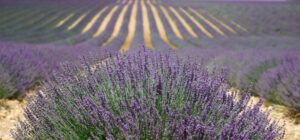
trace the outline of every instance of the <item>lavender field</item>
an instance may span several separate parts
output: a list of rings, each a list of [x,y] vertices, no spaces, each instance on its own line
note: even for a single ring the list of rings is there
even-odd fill
[[[5,139],[25,140],[30,139],[96,139],[193,139],[216,140],[230,139],[255,140],[300,139],[300,78],[300,1],[247,1],[151,0],[89,0],[85,1],[75,0],[1,0],[0,5],[0,99],[4,101],[15,100],[27,100],[21,117],[13,128],[3,128],[9,137],[4,137],[0,129],[0,140]],[[272,119],[272,110],[266,108],[266,103],[287,108],[294,123],[278,123],[286,120]],[[252,103],[252,98],[260,98],[256,103]],[[32,90],[36,92],[32,95],[27,94]],[[0,122],[1,118],[1,101],[0,103]],[[290,129],[290,124],[296,129]]]

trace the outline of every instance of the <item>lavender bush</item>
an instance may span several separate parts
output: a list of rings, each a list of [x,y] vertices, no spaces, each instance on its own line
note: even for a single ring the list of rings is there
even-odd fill
[[[269,100],[273,102],[286,105],[298,112],[300,112],[300,62],[299,58],[291,57],[286,57],[282,64],[275,68],[271,69],[270,69],[266,72],[263,73],[260,79],[257,84],[256,88],[259,94],[262,95]]]
[[[239,99],[234,93],[230,94],[226,93],[229,89],[225,80],[226,74],[225,68],[220,71],[208,72],[202,65],[179,58],[172,54],[161,53],[146,50],[135,53],[126,53],[116,57],[112,57],[94,66],[95,59],[83,57],[81,66],[76,66],[65,64],[62,72],[57,72],[55,76],[55,82],[46,82],[35,96],[30,98],[25,113],[26,120],[21,122],[12,133],[15,139],[265,139],[270,140],[283,138],[282,126],[277,126],[276,122],[267,119],[268,114],[260,111],[261,101],[253,107],[247,107],[250,96],[245,90]]]

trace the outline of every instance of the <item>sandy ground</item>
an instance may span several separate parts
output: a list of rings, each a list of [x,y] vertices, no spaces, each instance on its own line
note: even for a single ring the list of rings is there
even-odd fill
[[[18,117],[20,117],[20,119],[24,119],[23,115],[23,108],[26,104],[26,101],[24,100],[21,101],[17,100],[13,100],[1,99],[0,102],[0,140],[11,140],[12,138],[10,134],[10,129],[14,127],[17,122],[18,124]]]
[[[273,109],[270,113],[270,118],[273,120],[279,120],[279,125],[283,125],[285,122],[285,129],[286,129],[285,133],[284,140],[300,140],[300,113],[296,114],[295,112],[291,110],[287,107],[280,105],[273,104],[265,100],[261,109],[264,110],[268,110]],[[259,100],[259,98],[257,97],[251,97],[251,101],[252,99],[253,103],[257,103]]]
[[[23,118],[22,115],[23,112],[22,109],[26,104],[25,100],[22,101],[14,100],[1,99],[0,102],[0,140],[11,140],[12,138],[10,135],[10,129],[13,128],[18,121],[17,117]],[[273,111],[271,111],[271,116],[269,116],[273,119],[280,120],[280,124],[284,124],[285,121],[286,125],[286,133],[284,139],[285,140],[300,140],[300,113],[297,114],[286,107],[285,106],[277,105],[265,101],[263,105],[262,110],[265,110],[273,108]],[[253,103],[259,102],[259,98],[255,97],[252,97]],[[33,91],[29,92],[27,93],[29,94],[33,94]]]

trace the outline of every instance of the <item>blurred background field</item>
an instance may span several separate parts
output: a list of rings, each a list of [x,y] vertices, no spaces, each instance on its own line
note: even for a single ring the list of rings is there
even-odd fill
[[[287,121],[286,127],[287,131],[284,139],[300,139],[300,55],[300,3],[296,1],[234,1],[164,0],[90,0],[86,1],[72,0],[61,1],[57,0],[48,1],[36,0],[2,0],[0,5],[0,109],[4,112],[0,119],[1,123],[11,118],[5,109],[20,110],[20,107],[9,107],[11,102],[23,105],[25,94],[36,87],[55,79],[55,73],[61,71],[63,66],[67,63],[74,65],[82,65],[82,56],[89,56],[95,64],[117,55],[124,51],[131,53],[137,52],[145,47],[160,53],[173,53],[177,55],[183,60],[187,59],[192,63],[200,63],[211,72],[215,69],[219,70],[224,66],[228,68],[228,80],[231,86],[241,90],[247,90],[251,84],[251,94],[254,98],[263,97],[265,102],[263,108],[270,108],[275,107],[274,112],[271,113],[271,117]],[[7,132],[1,133],[0,137],[7,138]],[[15,124],[18,115],[15,115],[13,120]]]

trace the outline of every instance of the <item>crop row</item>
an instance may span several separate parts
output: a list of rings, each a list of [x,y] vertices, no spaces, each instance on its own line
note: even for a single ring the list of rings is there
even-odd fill
[[[245,27],[229,19],[217,17],[205,10],[191,7],[187,7],[158,5],[156,1],[144,0],[129,0],[127,1],[120,1],[114,4],[102,5],[102,7],[63,7],[45,8],[42,6],[33,10],[29,8],[20,11],[15,14],[0,21],[0,25],[1,31],[0,35],[2,40],[14,40],[23,42],[38,43],[56,42],[66,44],[85,44],[101,46],[105,46],[116,39],[120,35],[126,37],[120,49],[129,50],[133,40],[136,40],[143,44],[151,48],[155,48],[156,42],[175,49],[187,46],[196,46],[201,43],[197,39],[227,38],[233,36],[245,35],[249,32]]]
[[[212,3],[202,4],[201,8],[205,9],[211,13],[221,16],[225,16],[225,18],[229,18],[247,27],[248,30],[252,33],[256,35],[287,35],[291,36],[300,35],[300,27],[298,23],[300,19],[298,15],[299,15],[300,11],[299,9],[300,5],[299,3],[275,3],[277,2],[272,3],[254,2],[244,3],[240,3]]]
[[[280,104],[288,106],[297,112],[300,111],[299,105],[300,107],[300,92],[298,87],[300,87],[300,77],[299,72],[300,54],[299,50],[284,50],[268,49],[264,50],[260,48],[256,49],[239,50],[235,50],[218,48],[212,49],[185,49],[177,52],[183,56],[187,56],[191,57],[191,60],[197,62],[202,63],[209,68],[212,69],[216,66],[218,68],[224,66],[228,67],[230,71],[229,78],[228,78],[231,82],[232,86],[236,87],[239,89],[245,89],[249,88],[249,85],[252,85],[252,94],[256,96],[263,96],[267,100],[277,104]]]
[[[1,42],[0,45],[0,98],[16,98],[23,97],[25,92],[31,89],[36,85],[39,85],[43,82],[49,80],[53,80],[53,72],[58,70],[62,63],[68,61],[74,64],[79,64],[79,60],[81,56],[86,55],[95,55],[98,57],[98,61],[107,57],[106,53],[107,54],[113,54],[113,52],[117,52],[117,49],[113,49],[107,50],[98,47],[82,46],[72,46],[44,45],[36,45],[24,44],[8,42]]]
[[[232,85],[237,87],[240,89],[247,89],[252,83],[253,87],[252,94],[263,96],[268,100],[275,103],[286,105],[299,112],[299,86],[300,83],[299,78],[299,61],[299,50],[289,50],[279,49],[269,50],[255,49],[239,50],[224,48],[211,48],[204,49],[191,48],[187,49],[179,50],[176,53],[180,54],[183,58],[188,56],[191,57],[191,61],[201,63],[211,69],[215,66],[219,68],[226,65],[230,70],[229,79]],[[23,95],[24,92],[36,85],[52,76],[52,72],[58,69],[61,63],[66,61],[70,61],[76,64],[81,56],[85,56],[90,52],[96,53],[100,60],[106,57],[108,53],[112,54],[119,51],[120,41],[105,50],[102,50],[106,48],[90,47],[87,45],[81,45],[65,47],[54,45],[35,45],[7,43],[1,43],[0,64],[1,73],[0,78],[1,97],[15,98]],[[139,50],[141,45],[135,45],[133,50]]]

